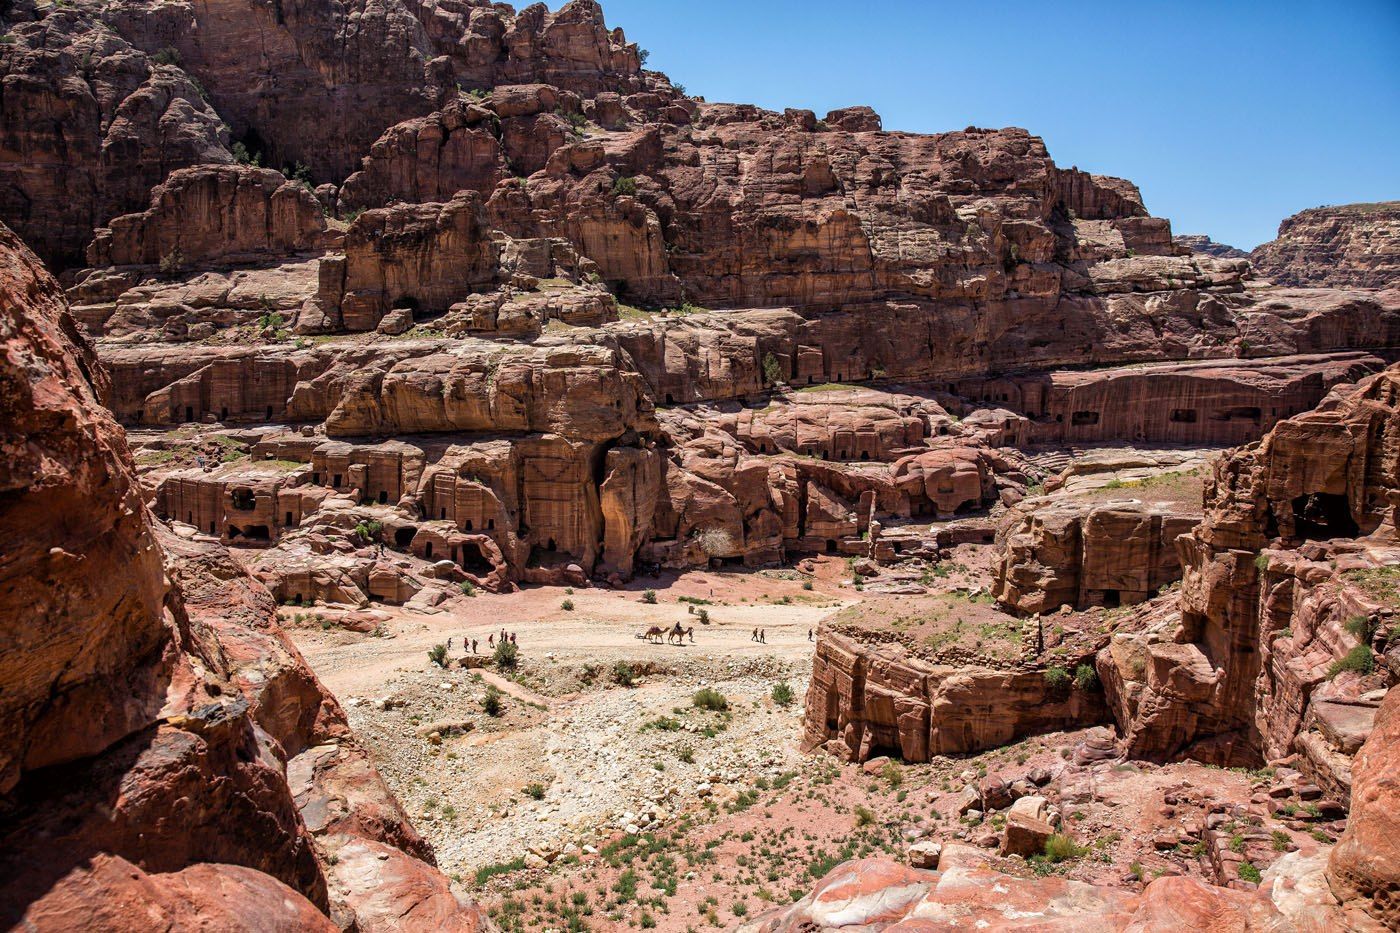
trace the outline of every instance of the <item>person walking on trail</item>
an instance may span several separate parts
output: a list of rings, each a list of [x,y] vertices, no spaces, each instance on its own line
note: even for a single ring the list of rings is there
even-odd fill
[[[753,631],[751,635],[751,641],[756,642],[760,639],[758,635],[759,631],[757,627]]]
[[[452,641],[453,641],[452,637],[449,637],[446,647],[450,651],[452,647]]]
[[[510,641],[513,645],[517,644],[517,640],[516,633],[511,632],[510,635]]]
[[[759,639],[760,643],[766,644],[766,630],[760,629],[759,634]]]
[[[488,647],[494,647],[495,641],[494,634],[488,634]]]
[[[809,627],[808,638],[808,639],[810,643],[813,639],[813,630]]]
[[[471,648],[473,655],[477,654],[477,649],[478,641],[475,639],[471,639]]]

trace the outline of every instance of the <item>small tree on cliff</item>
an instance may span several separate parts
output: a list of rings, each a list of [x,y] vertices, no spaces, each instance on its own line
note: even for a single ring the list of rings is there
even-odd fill
[[[781,363],[772,352],[766,352],[762,360],[762,367],[765,382],[769,384],[778,384],[783,382],[784,374]]]

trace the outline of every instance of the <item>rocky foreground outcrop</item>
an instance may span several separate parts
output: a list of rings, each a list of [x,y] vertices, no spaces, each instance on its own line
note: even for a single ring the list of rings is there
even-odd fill
[[[277,627],[273,599],[216,544],[181,541],[154,526],[142,501],[123,432],[97,400],[108,388],[107,375],[69,315],[59,287],[12,232],[0,226],[0,377],[3,498],[0,521],[7,543],[0,574],[0,830],[0,926],[39,930],[170,928],[257,929],[484,929],[485,917],[456,899],[423,843],[349,732],[343,714]]]
[[[1379,288],[1393,287],[1400,277],[1400,202],[1392,201],[1313,208],[1291,216],[1280,224],[1277,238],[1256,248],[1248,257],[1258,274],[1280,285]]]
[[[1291,929],[1341,929],[1377,931],[1385,928],[1356,908],[1347,908],[1330,895],[1320,877],[1320,860],[1288,856],[1257,891],[1238,891],[1178,875],[1156,878],[1140,892],[1054,877],[1015,877],[995,870],[978,850],[968,846],[943,846],[937,870],[913,868],[880,858],[861,859],[838,866],[801,900],[740,926],[741,933],[828,933],[876,930],[916,933],[967,928],[992,931],[1039,930],[1153,931],[1228,930],[1249,933]]]

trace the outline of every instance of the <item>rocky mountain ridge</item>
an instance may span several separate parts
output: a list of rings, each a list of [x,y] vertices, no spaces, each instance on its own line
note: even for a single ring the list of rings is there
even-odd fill
[[[1281,221],[1277,238],[1256,248],[1248,257],[1258,274],[1280,285],[1383,288],[1392,285],[1400,273],[1400,202],[1391,201],[1312,208]]]

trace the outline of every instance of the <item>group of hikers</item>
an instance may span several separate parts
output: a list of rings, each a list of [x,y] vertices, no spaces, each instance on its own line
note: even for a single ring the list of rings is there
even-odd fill
[[[496,633],[488,634],[488,651],[493,651],[498,641],[504,643],[517,644],[517,638],[515,632],[509,632],[503,628],[497,637]],[[464,636],[462,640],[463,648],[470,648],[473,655],[478,653],[478,640]],[[453,639],[449,637],[446,647],[451,650]]]

